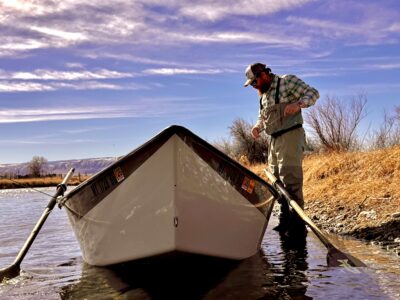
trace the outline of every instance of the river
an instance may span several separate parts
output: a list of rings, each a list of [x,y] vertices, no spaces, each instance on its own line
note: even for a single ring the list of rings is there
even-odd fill
[[[185,261],[148,263],[133,263],[112,268],[102,268],[89,266],[82,260],[80,250],[67,218],[66,212],[55,207],[21,265],[21,276],[0,284],[0,299],[400,299],[400,257],[377,246],[371,245],[352,239],[345,239],[331,235],[340,248],[349,251],[369,266],[365,268],[349,268],[345,267],[331,268],[326,267],[326,250],[313,233],[309,232],[304,245],[293,244],[271,229],[277,222],[275,218],[271,218],[259,254],[239,262],[235,262],[201,258]],[[50,199],[45,195],[26,189],[0,190],[0,269],[11,264]],[[42,192],[53,194],[56,188],[40,188]]]

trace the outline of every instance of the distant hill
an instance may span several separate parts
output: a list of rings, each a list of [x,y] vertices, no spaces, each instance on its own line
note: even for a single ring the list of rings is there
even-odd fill
[[[88,174],[86,175],[94,174],[105,168],[117,160],[117,158],[113,157],[108,157],[104,158],[100,158],[80,159],[67,160],[53,161],[48,162],[45,169],[45,173],[50,174],[65,174],[71,167],[75,167],[75,174],[79,173],[83,175]],[[6,174],[25,175],[29,173],[28,167],[29,163],[9,164],[0,164],[0,175],[3,176]]]

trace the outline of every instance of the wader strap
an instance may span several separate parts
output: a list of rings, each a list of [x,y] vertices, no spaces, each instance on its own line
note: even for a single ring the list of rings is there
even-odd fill
[[[279,76],[278,78],[276,90],[275,97],[275,104],[278,104],[279,102],[279,94],[280,82],[281,78]]]
[[[276,138],[286,133],[295,129],[303,127],[302,126],[302,124],[297,124],[289,128],[282,130],[279,131],[272,134],[271,133],[271,137]]]
[[[279,102],[279,94],[280,82],[281,78],[279,76],[278,78],[276,90],[275,97],[275,104],[278,104]],[[262,100],[263,97],[262,96],[259,98],[260,110],[261,111],[263,109]]]

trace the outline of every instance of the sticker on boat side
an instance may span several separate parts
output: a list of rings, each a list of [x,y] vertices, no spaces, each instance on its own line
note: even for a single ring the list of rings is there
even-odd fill
[[[246,191],[250,194],[253,192],[255,184],[255,181],[247,177],[244,177],[241,187],[242,189]]]
[[[118,183],[124,180],[125,178],[121,168],[120,167],[116,167],[118,168],[114,169],[114,174],[116,179]]]

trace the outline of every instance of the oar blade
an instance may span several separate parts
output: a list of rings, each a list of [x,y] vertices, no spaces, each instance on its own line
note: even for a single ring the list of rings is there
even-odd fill
[[[355,257],[349,254],[343,252],[335,248],[332,248],[328,249],[327,259],[327,263],[329,267],[366,267],[366,265],[361,261]]]
[[[11,265],[10,267],[4,268],[0,270],[0,283],[4,281],[3,280],[11,279],[16,277],[19,276],[20,272],[20,268],[19,265]]]

